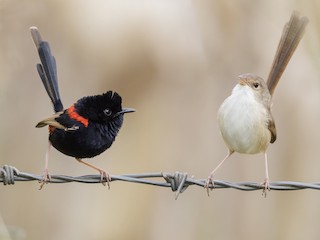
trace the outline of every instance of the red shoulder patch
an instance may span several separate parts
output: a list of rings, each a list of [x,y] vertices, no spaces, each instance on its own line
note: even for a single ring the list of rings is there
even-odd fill
[[[54,131],[56,128],[52,126],[49,125],[48,127],[49,129],[49,134],[51,135]]]
[[[75,120],[81,123],[86,127],[88,127],[89,121],[89,120],[81,116],[77,113],[75,108],[73,104],[71,107],[69,107],[67,111],[68,115],[70,118]]]

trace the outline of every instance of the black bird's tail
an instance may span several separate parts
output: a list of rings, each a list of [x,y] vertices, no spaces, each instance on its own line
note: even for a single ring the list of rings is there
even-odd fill
[[[41,65],[40,63],[36,65],[39,75],[48,94],[53,104],[55,112],[59,112],[63,110],[63,106],[60,97],[58,85],[57,74],[57,69],[56,62],[54,57],[51,53],[50,47],[48,42],[42,40],[41,36],[37,28],[38,27],[31,27],[30,29],[32,37],[38,51],[39,56],[41,61]]]

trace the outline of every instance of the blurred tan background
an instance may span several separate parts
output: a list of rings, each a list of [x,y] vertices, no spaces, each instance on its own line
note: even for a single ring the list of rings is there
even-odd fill
[[[320,1],[205,0],[201,1],[147,0],[127,1],[111,0],[35,1],[0,0],[0,165],[10,164],[25,172],[42,174],[47,143],[47,130],[34,128],[36,122],[54,112],[34,66],[39,60],[29,32],[29,26],[37,26],[45,40],[49,41],[57,62],[61,95],[65,108],[81,97],[111,90],[118,91],[123,98],[123,105],[137,109],[136,113],[126,115],[124,125],[111,149],[90,161],[114,174],[167,171],[187,172],[197,178],[205,178],[226,154],[226,148],[217,128],[216,113],[223,100],[230,94],[239,73],[252,72],[266,78],[284,25],[288,21],[293,10],[297,10],[310,19],[305,36],[289,64],[275,93],[273,111],[277,126],[278,140],[268,149],[271,181],[286,180],[308,182],[320,181],[319,141],[320,101]],[[164,239],[319,239],[320,191],[306,190],[289,192],[271,191],[265,200],[261,195],[261,191],[245,192],[230,189],[213,191],[209,198],[201,187],[191,187],[176,200],[170,189],[113,181],[110,192],[100,184],[90,185],[76,183],[64,184],[47,184],[41,192],[37,182],[18,182],[13,186],[0,186],[0,239],[71,239],[115,239],[119,240]],[[232,181],[246,181],[261,182],[264,178],[263,155],[246,155],[234,154],[216,175],[217,179]],[[76,176],[96,173],[53,149],[49,168],[51,173]],[[9,238],[8,231],[15,237]]]

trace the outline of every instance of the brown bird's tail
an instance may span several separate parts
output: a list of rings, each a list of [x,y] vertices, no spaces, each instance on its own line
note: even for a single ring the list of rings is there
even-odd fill
[[[273,61],[269,76],[267,81],[267,85],[271,96],[272,96],[277,85],[287,65],[298,45],[303,36],[306,26],[309,21],[307,17],[300,17],[298,12],[293,12],[289,22],[285,24],[282,35],[280,41],[278,45],[277,51]]]

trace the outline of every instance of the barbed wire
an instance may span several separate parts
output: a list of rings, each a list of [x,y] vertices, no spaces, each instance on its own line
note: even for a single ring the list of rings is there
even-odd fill
[[[189,186],[193,185],[203,187],[207,179],[194,179],[193,175],[189,178],[187,173],[182,173],[178,171],[174,173],[161,172],[151,173],[125,174],[123,175],[111,175],[111,181],[120,181],[150,185],[171,188],[172,192],[176,192],[176,199],[179,194],[184,192]],[[30,173],[21,172],[16,168],[5,164],[4,167],[0,168],[0,181],[5,185],[13,185],[17,181],[41,181],[43,176]],[[270,190],[296,190],[309,189],[320,190],[320,182],[308,183],[288,181],[281,181],[277,182],[270,182]],[[223,189],[230,188],[245,191],[249,191],[260,190],[264,188],[260,183],[250,182],[231,182],[220,180],[214,180],[214,187],[210,185],[210,188],[219,189]],[[87,175],[75,177],[63,175],[51,175],[50,183],[68,183],[73,182],[94,184],[95,183],[101,183],[100,175]],[[159,180],[150,180],[155,178],[159,178]],[[164,181],[160,181],[161,178]]]

